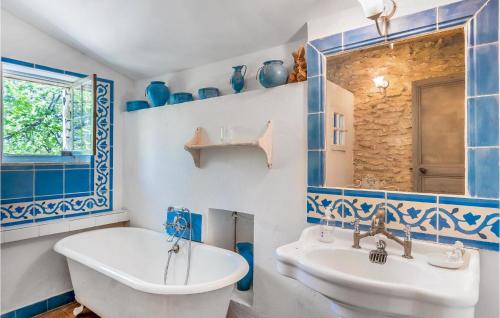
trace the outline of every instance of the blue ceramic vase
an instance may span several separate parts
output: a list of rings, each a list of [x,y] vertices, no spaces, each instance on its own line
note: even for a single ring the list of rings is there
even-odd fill
[[[165,84],[165,82],[159,81],[152,81],[146,89],[146,95],[152,106],[155,107],[162,106],[166,104],[169,99],[170,95],[170,92],[168,88]]]
[[[260,83],[263,87],[268,88],[274,87],[286,84],[288,79],[288,73],[287,69],[283,66],[283,61],[279,60],[271,60],[263,63],[264,65],[259,69],[257,73],[257,77]]]
[[[131,101],[127,101],[126,104],[128,113],[129,112],[147,108],[149,108],[149,105],[147,101],[143,100],[135,100]]]
[[[236,244],[237,252],[248,262],[249,266],[249,271],[241,280],[237,282],[237,289],[243,291],[249,290],[252,284],[253,278],[253,268],[254,264],[253,259],[253,244],[249,242],[240,242]]]
[[[193,101],[193,95],[190,93],[184,92],[181,92],[177,93],[173,93],[170,97],[170,104],[175,105],[173,104],[177,104]]]
[[[235,93],[240,93],[244,87],[245,83],[244,77],[246,73],[247,69],[247,65],[238,65],[240,66],[235,66],[233,67],[234,71],[232,76],[230,80],[230,83]]]
[[[198,95],[200,99],[204,99],[216,97],[220,95],[218,88],[212,87],[205,87],[207,88],[202,88],[198,90]]]

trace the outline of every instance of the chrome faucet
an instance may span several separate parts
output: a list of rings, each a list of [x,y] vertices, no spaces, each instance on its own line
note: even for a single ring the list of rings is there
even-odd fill
[[[357,249],[361,248],[360,244],[360,240],[366,237],[373,236],[378,234],[382,234],[388,238],[394,241],[403,247],[404,251],[403,257],[409,259],[413,258],[411,254],[412,247],[411,236],[411,227],[408,225],[405,226],[404,234],[404,239],[402,240],[386,230],[385,225],[385,209],[380,209],[373,218],[371,224],[370,230],[364,233],[360,233],[359,218],[355,218],[353,224],[354,226],[353,243],[352,247]]]
[[[188,221],[182,216],[182,212],[185,212],[184,209],[180,210],[176,209],[173,207],[169,207],[168,212],[174,211],[174,208],[176,213],[176,214],[174,218],[171,223],[165,222],[163,225],[168,234],[168,229],[174,229],[174,232],[169,236],[167,240],[168,242],[172,242],[175,237],[179,237],[176,243],[178,243],[179,239],[183,237],[186,230],[190,229],[190,225]],[[174,244],[174,246],[176,245],[178,244]]]
[[[176,254],[180,251],[179,241],[184,237],[184,235],[188,230],[188,261],[185,280],[184,284],[187,285],[189,280],[190,273],[191,257],[192,229],[192,214],[190,210],[186,208],[182,207],[174,207],[172,206],[167,208],[167,213],[175,211],[175,215],[173,220],[171,223],[165,222],[163,225],[168,234],[168,229],[175,229],[174,233],[170,235],[167,241],[172,242],[176,236],[177,238],[168,251],[168,257],[164,273],[164,284],[167,284],[167,277],[171,258],[173,253]],[[182,213],[187,213],[188,217],[188,220],[184,217]]]

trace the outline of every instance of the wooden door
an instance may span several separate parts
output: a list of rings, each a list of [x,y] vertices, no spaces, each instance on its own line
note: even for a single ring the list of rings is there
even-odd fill
[[[425,192],[455,194],[465,194],[465,146],[464,142],[465,100],[465,85],[464,75],[442,77],[413,82],[413,168],[414,192]]]

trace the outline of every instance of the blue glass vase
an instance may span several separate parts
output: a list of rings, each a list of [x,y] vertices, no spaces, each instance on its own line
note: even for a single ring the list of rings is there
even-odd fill
[[[165,84],[165,82],[159,81],[152,81],[146,89],[146,95],[152,106],[155,107],[162,106],[166,104],[170,96],[170,92],[168,88]]]
[[[244,87],[245,83],[244,77],[246,73],[247,69],[247,65],[238,65],[240,66],[235,66],[233,67],[234,71],[232,76],[230,80],[230,83],[235,93],[240,93]]]
[[[244,291],[249,290],[252,284],[253,280],[253,265],[254,267],[253,258],[253,244],[249,242],[240,242],[236,244],[237,252],[248,262],[249,266],[249,271],[241,280],[237,282],[237,290]]]
[[[283,61],[279,60],[271,60],[263,63],[264,65],[259,69],[257,73],[257,77],[260,83],[263,87],[268,88],[274,87],[286,84],[288,79],[288,73],[287,69],[283,66]]]

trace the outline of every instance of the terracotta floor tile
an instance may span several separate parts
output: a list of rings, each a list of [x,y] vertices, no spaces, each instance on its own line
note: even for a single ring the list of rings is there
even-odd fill
[[[36,316],[36,318],[74,318],[73,313],[73,309],[79,306],[79,304],[75,302],[66,305],[58,308],[43,314]],[[85,308],[83,312],[79,315],[78,314],[78,318],[98,318],[100,317],[89,310],[90,309]]]

